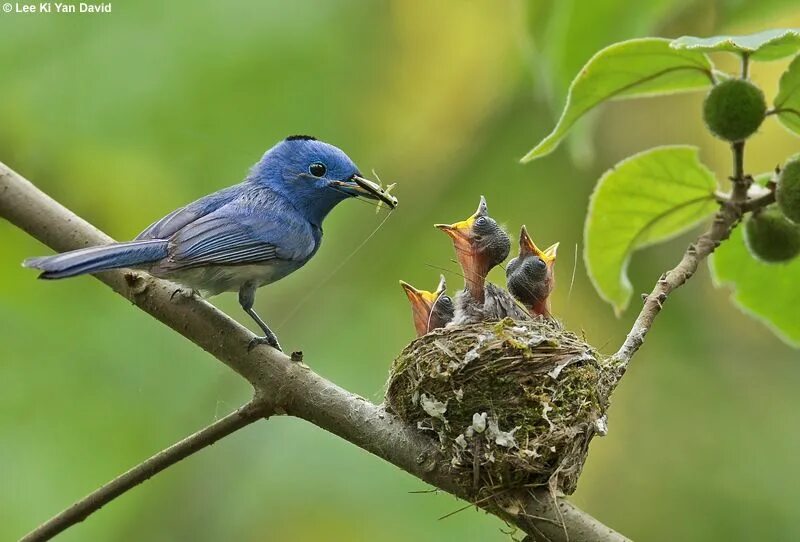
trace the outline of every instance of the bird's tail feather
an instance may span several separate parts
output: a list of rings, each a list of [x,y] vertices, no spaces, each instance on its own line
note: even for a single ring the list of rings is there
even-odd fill
[[[34,268],[43,271],[39,278],[46,279],[58,279],[124,267],[129,267],[156,261],[166,257],[168,241],[164,240],[141,240],[102,246],[89,247],[51,256],[29,258],[23,262],[23,267]]]

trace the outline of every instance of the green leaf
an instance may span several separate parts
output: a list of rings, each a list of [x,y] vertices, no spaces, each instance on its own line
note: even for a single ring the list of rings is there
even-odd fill
[[[780,79],[778,93],[774,100],[774,107],[779,120],[785,127],[796,135],[800,135],[800,55],[792,61],[787,69],[782,75]]]
[[[644,38],[617,43],[600,51],[587,62],[571,84],[564,110],[554,130],[523,158],[521,162],[527,162],[552,152],[579,118],[603,101],[620,98],[663,94],[700,89],[710,85],[712,81],[712,66],[705,54],[692,51],[680,51],[669,47],[669,40],[657,38]]]
[[[592,196],[585,228],[584,257],[589,275],[600,296],[613,305],[618,316],[627,306],[633,290],[625,272],[631,255],[637,249],[670,239],[695,225],[704,218],[714,213],[717,208],[714,195],[717,184],[712,172],[700,163],[697,148],[688,146],[671,146],[652,149],[626,159],[604,174],[598,183]]]
[[[800,304],[800,257],[785,264],[769,264],[761,262],[751,256],[744,242],[741,228],[737,228],[728,240],[721,244],[709,261],[713,280],[718,287],[729,286],[733,289],[732,300],[744,312],[761,321],[783,340],[794,347],[800,347],[800,318],[798,318],[798,308]]]
[[[604,0],[600,2],[543,1],[525,2],[527,14],[528,36],[535,60],[532,66],[537,93],[544,98],[556,121],[561,112],[571,81],[590,57],[604,47],[623,40],[650,35],[664,20],[689,3],[689,0],[655,0],[637,3],[636,9],[631,9],[631,0]],[[582,122],[571,128],[567,141],[569,153],[573,163],[586,165],[592,162],[596,143],[593,138],[595,118],[588,114]]]
[[[800,48],[800,29],[793,29],[776,29],[748,35],[740,36],[725,35],[706,38],[701,38],[690,36],[683,36],[672,41],[671,45],[674,49],[707,53],[712,52],[728,52],[740,54],[748,53],[752,60],[765,61],[775,60],[795,54]]]

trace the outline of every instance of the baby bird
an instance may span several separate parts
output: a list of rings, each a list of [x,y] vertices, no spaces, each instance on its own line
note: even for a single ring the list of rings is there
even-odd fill
[[[444,275],[440,275],[440,281],[435,291],[431,292],[417,289],[402,280],[400,282],[407,296],[412,308],[413,320],[418,338],[435,329],[442,328],[454,318],[454,307],[452,299],[446,293],[446,283]]]
[[[534,315],[542,315],[546,317],[551,317],[550,295],[555,287],[554,267],[559,243],[555,243],[542,252],[529,237],[526,226],[522,225],[519,244],[520,248],[519,255],[508,263],[506,271],[508,289],[514,297],[518,300]]]
[[[465,288],[477,303],[483,304],[485,295],[484,289],[486,276],[491,269],[505,260],[510,250],[510,240],[507,234],[489,215],[486,200],[482,195],[478,207],[475,213],[465,220],[451,224],[436,224],[435,226],[451,237],[461,267],[464,273],[465,283]]]
[[[450,225],[440,224],[434,225],[451,236],[465,279],[465,288],[455,296],[455,313],[452,323],[457,324],[473,323],[488,320],[498,320],[508,316],[517,319],[525,319],[529,316],[520,308],[506,291],[494,285],[486,283],[486,277],[491,269],[505,260],[510,250],[510,240],[508,235],[489,215],[485,198],[481,196],[478,208],[474,214],[465,220]]]

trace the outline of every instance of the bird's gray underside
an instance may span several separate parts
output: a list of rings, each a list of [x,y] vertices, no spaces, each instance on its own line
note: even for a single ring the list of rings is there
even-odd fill
[[[275,282],[302,266],[305,262],[290,261],[278,259],[268,261],[241,265],[210,265],[173,269],[165,269],[160,264],[142,268],[156,277],[166,279],[199,292],[205,297],[209,297],[225,292],[236,292],[246,283],[253,283],[258,287]]]

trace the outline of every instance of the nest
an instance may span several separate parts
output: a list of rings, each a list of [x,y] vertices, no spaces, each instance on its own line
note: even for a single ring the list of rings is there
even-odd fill
[[[402,351],[392,366],[386,396],[387,407],[401,418],[438,439],[445,459],[466,491],[476,497],[485,489],[548,486],[551,490],[569,494],[574,491],[586,457],[589,443],[594,436],[605,434],[608,388],[598,352],[554,321],[538,318],[532,321],[516,322],[509,319],[439,329],[415,340]]]

